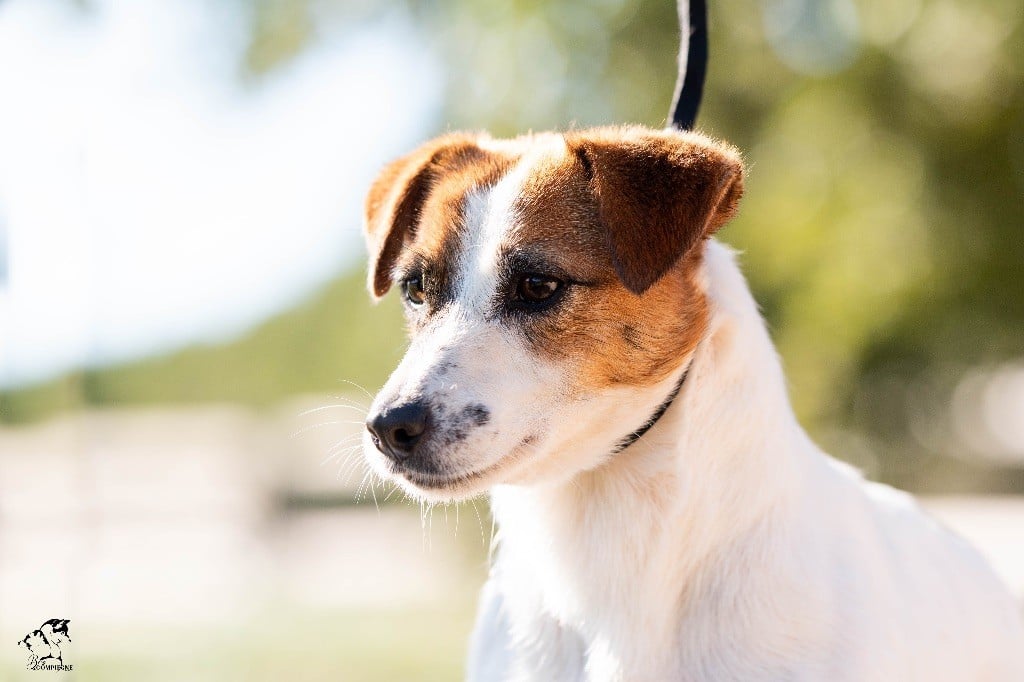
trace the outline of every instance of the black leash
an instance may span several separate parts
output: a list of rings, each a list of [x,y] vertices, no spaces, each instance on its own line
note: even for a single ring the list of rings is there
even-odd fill
[[[681,38],[679,60],[679,71],[671,108],[671,126],[681,130],[691,130],[694,126],[702,97],[707,68],[708,54],[707,15],[705,0],[678,0]],[[650,430],[666,412],[680,392],[689,372],[688,366],[668,396],[655,410],[644,424],[617,443],[610,453],[614,455],[631,446]]]
[[[683,130],[690,130],[694,127],[703,92],[707,68],[708,52],[707,10],[705,0],[678,0],[678,9],[681,35],[679,61],[679,71],[670,112],[672,127]]]

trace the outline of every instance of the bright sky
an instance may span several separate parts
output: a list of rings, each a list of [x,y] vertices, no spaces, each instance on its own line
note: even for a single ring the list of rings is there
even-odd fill
[[[254,85],[243,86],[237,77],[242,40],[240,18],[201,0],[96,1],[97,11],[84,14],[60,2],[9,0],[0,3],[0,124],[0,387],[36,381],[77,366],[109,363],[200,341],[229,337],[289,305],[363,255],[359,233],[361,196],[381,164],[424,136],[440,105],[440,70],[401,17],[350,34],[339,26],[297,59]]]

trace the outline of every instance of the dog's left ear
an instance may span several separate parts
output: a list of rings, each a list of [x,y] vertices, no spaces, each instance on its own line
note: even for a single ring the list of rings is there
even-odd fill
[[[414,235],[419,221],[421,208],[433,185],[440,176],[478,158],[482,153],[476,143],[476,135],[462,133],[452,133],[427,142],[411,153],[389,164],[382,169],[371,186],[364,205],[364,231],[370,256],[368,286],[375,299],[383,296],[391,286],[391,270],[402,249],[406,239]]]
[[[702,240],[709,237],[735,214],[743,189],[743,165],[737,150],[696,133],[609,128],[566,134],[566,142],[587,174],[598,204],[601,221],[606,231],[614,268],[625,286],[640,295],[661,278],[681,257]]]

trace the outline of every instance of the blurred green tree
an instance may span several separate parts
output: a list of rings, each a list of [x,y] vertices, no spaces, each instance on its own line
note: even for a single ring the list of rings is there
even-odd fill
[[[751,171],[740,216],[720,237],[737,247],[783,356],[797,410],[818,440],[883,479],[919,489],[988,487],[1024,491],[1021,469],[943,457],[985,448],[956,430],[955,395],[971,372],[998,372],[1024,359],[1024,72],[1023,8],[1019,0],[827,0],[712,2],[710,71],[700,126],[744,150]],[[248,21],[250,41],[239,62],[242,77],[259,79],[323,38],[329,25],[348,32],[398,14],[415,26],[446,66],[446,108],[432,130],[472,128],[509,136],[529,130],[627,122],[663,126],[674,79],[678,30],[672,1],[408,0],[236,0]],[[80,377],[0,397],[3,420],[33,419],[81,396],[89,403],[234,399],[262,404],[294,391],[338,391],[342,377],[376,387],[401,351],[396,307],[370,311],[359,276],[347,276],[307,304],[224,346],[194,349],[127,367],[85,372]],[[1016,414],[1024,421],[1023,391]]]

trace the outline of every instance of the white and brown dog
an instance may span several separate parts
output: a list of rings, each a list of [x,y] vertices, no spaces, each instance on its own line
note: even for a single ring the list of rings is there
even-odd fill
[[[462,499],[490,491],[499,529],[497,557],[483,595],[468,673],[472,680],[728,681],[972,682],[1024,680],[1024,630],[1012,599],[977,552],[922,513],[908,496],[864,480],[817,449],[793,417],[778,357],[733,255],[710,237],[735,213],[743,185],[743,165],[735,149],[699,134],[625,127],[533,135],[504,142],[469,133],[444,136],[386,167],[370,190],[366,211],[371,291],[379,298],[393,285],[401,290],[412,335],[409,351],[373,403],[365,439],[366,455],[377,472],[398,482],[413,496],[434,501]]]

